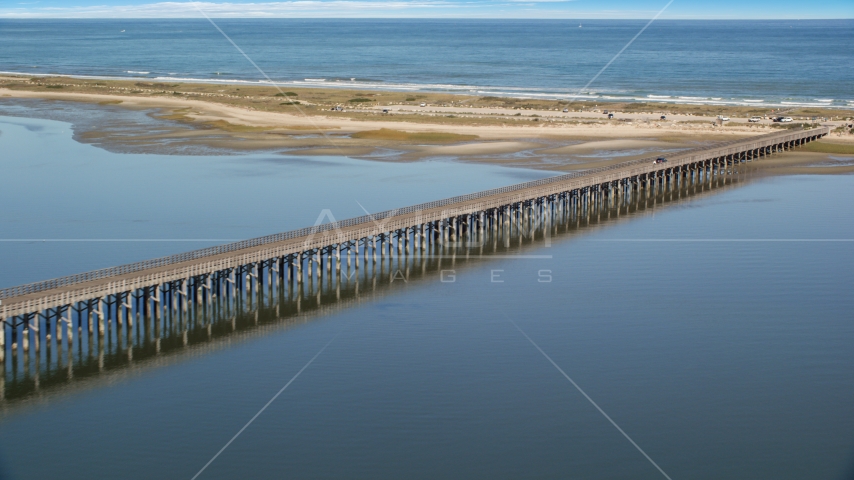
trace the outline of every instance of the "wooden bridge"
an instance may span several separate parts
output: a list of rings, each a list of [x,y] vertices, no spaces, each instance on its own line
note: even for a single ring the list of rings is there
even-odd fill
[[[334,268],[339,273],[343,262],[358,269],[361,262],[398,258],[413,251],[424,254],[506,231],[508,237],[529,235],[557,213],[584,211],[601,202],[627,202],[661,188],[709,181],[730,172],[739,164],[793,148],[829,134],[829,128],[780,132],[681,153],[668,158],[666,163],[656,163],[650,158],[500,188],[200,250],[23,285],[0,290],[0,363],[9,349],[14,356],[20,348],[27,355],[32,340],[37,350],[40,339],[61,343],[64,334],[70,345],[76,331],[96,331],[100,339],[110,324],[132,326],[134,319],[158,319],[226,299],[250,298],[266,284],[290,285],[319,281]]]
[[[389,296],[427,282],[448,281],[448,275],[461,275],[465,271],[495,260],[526,258],[541,262],[550,257],[542,255],[548,246],[568,241],[597,229],[606,228],[637,217],[653,214],[657,209],[725,192],[751,180],[758,171],[748,163],[708,181],[667,185],[650,195],[634,195],[630,202],[624,195],[618,203],[615,198],[577,210],[558,209],[551,218],[541,223],[538,230],[518,231],[512,236],[508,227],[487,233],[476,242],[453,249],[435,242],[427,248],[391,259],[381,257],[378,262],[368,262],[356,270],[355,265],[343,266],[340,274],[324,275],[323,282],[285,283],[278,278],[249,295],[232,298],[215,297],[213,303],[191,304],[187,311],[172,312],[159,319],[129,317],[124,324],[108,317],[105,335],[97,335],[92,331],[82,332],[85,325],[77,324],[78,335],[66,345],[57,339],[52,328],[58,318],[47,319],[42,330],[33,332],[29,352],[18,347],[16,354],[5,361],[5,376],[0,375],[0,416],[34,399],[45,400],[72,392],[112,383],[117,379],[224,348]]]

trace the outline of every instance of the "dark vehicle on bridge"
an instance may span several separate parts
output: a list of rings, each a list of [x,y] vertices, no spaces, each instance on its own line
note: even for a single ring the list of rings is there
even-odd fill
[[[664,157],[658,157],[658,158],[654,160],[653,164],[662,164],[667,162],[667,159]]]

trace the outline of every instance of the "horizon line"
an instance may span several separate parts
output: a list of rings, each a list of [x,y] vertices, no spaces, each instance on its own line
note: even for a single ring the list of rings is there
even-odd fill
[[[243,20],[372,20],[494,20],[517,21],[539,20],[562,21],[648,20],[648,17],[571,17],[557,18],[553,16],[547,17],[521,17],[515,16],[511,18],[499,16],[409,16],[405,15],[372,17],[368,16],[310,16],[288,15],[238,16],[225,15],[217,16],[211,15],[211,18]],[[67,16],[32,14],[15,14],[11,15],[0,13],[0,20],[187,20],[196,19],[203,22],[204,18],[186,15],[180,16]],[[747,17],[732,18],[728,17],[713,17],[715,18],[686,16],[679,18],[664,18],[657,21],[810,21],[837,21],[854,20],[854,17]]]

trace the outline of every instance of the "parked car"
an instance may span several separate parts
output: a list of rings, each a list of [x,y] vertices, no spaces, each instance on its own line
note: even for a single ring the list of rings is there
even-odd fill
[[[607,110],[603,110],[603,114],[609,114],[609,111]]]
[[[657,157],[653,162],[653,164],[662,164],[667,162],[667,159],[664,157]]]
[[[613,113],[609,113],[608,115],[608,119],[612,119],[614,118],[614,114]]]
[[[563,111],[563,113],[567,113],[569,112],[568,108],[564,108]]]
[[[730,121],[730,118],[726,116],[722,115],[718,115],[717,118],[722,121]]]
[[[389,110],[387,109],[383,109],[382,112],[384,114],[388,114],[389,112]]]
[[[780,121],[781,122],[791,122],[794,120],[790,117],[782,117]]]
[[[753,123],[755,123],[760,122],[761,118],[762,117],[757,116],[753,116],[748,119],[748,122]]]
[[[660,118],[660,120],[666,120],[666,116],[665,115],[661,115]]]
[[[420,104],[421,107],[426,107],[426,103],[423,102],[421,103]]]

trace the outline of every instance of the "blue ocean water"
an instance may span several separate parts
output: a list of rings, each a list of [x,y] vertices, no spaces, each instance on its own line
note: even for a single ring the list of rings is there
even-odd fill
[[[274,81],[288,85],[459,92],[483,95],[509,95],[549,98],[568,98],[581,93],[578,98],[602,100],[671,101],[721,104],[800,105],[854,107],[854,20],[704,21],[659,20],[655,22],[586,89],[582,88],[647,24],[645,20],[583,20],[476,20],[232,19],[215,21]],[[207,20],[120,20],[0,20],[0,71],[34,74],[55,74],[181,80],[236,82],[264,82],[264,78]]]

